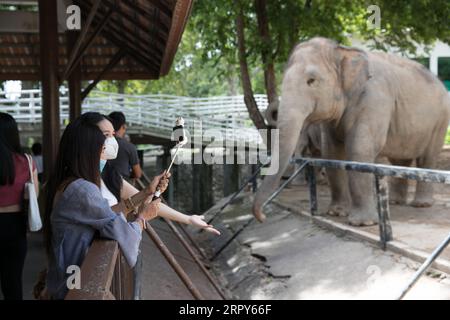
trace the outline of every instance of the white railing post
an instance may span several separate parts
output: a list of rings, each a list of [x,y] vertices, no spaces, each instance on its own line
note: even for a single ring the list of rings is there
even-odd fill
[[[34,93],[30,93],[29,110],[30,108],[30,123],[36,124],[35,108]]]

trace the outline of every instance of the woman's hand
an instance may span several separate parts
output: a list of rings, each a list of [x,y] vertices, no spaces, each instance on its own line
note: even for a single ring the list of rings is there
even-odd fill
[[[166,190],[168,185],[171,174],[166,172],[166,170],[164,170],[164,172],[157,176],[153,178],[153,179],[148,188],[149,188],[149,192],[153,194],[157,191],[155,190],[160,190],[161,194]]]
[[[209,232],[213,233],[217,235],[220,235],[220,232],[211,225],[207,224],[204,220],[205,219],[203,215],[201,216],[195,215],[193,215],[189,217],[189,224],[190,224],[199,228],[204,229]]]
[[[151,201],[151,199],[148,199],[141,205],[138,216],[139,218],[143,218],[146,221],[153,219],[158,216],[159,207],[160,205],[161,199],[158,199]]]

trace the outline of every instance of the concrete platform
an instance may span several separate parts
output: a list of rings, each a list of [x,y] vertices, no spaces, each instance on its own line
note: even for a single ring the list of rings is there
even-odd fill
[[[274,203],[267,206],[267,221],[261,224],[254,221],[218,256],[214,263],[228,283],[227,288],[239,299],[395,299],[419,266],[418,262],[395,252],[381,250],[376,242],[355,236],[348,232],[337,232],[337,228],[324,227],[314,221],[311,217],[303,216],[292,210],[288,210]],[[252,194],[243,194],[238,200],[226,209],[214,223],[224,233],[220,239],[211,239],[198,234],[197,238],[205,249],[209,249],[210,254],[221,246],[244,223],[252,218],[250,211],[252,198]],[[405,299],[450,299],[450,282],[447,274],[437,270],[432,270],[417,283]],[[284,192],[278,200],[282,203],[286,203],[300,191],[291,189]],[[210,216],[220,207],[219,203],[206,214]],[[295,197],[294,204],[301,200]]]
[[[421,262],[450,234],[450,186],[442,185],[436,188],[435,203],[432,208],[416,208],[406,205],[390,205],[391,222],[394,240],[390,244],[389,249]],[[355,227],[348,225],[345,217],[335,217],[324,215],[330,200],[330,192],[327,185],[318,185],[318,211],[321,215],[314,220],[320,224],[339,231],[346,232],[372,242],[377,243],[379,239],[379,226],[361,227]],[[308,217],[309,213],[309,195],[307,186],[290,186],[281,193],[276,200],[277,204]],[[450,274],[450,246],[441,255],[438,263],[435,267]],[[413,199],[413,184],[410,185],[409,201]]]

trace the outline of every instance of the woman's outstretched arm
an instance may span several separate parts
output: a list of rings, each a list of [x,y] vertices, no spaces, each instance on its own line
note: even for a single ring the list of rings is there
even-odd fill
[[[159,208],[158,215],[165,218],[185,224],[196,226],[196,227],[205,229],[207,231],[220,235],[220,232],[212,227],[214,226],[209,225],[203,220],[204,218],[203,216],[195,215],[190,216],[182,213],[162,203],[161,203]],[[136,188],[129,183],[123,179],[123,186],[121,191],[121,195],[122,199],[126,199],[134,195],[139,192]]]
[[[191,225],[204,229],[215,234],[220,235],[220,232],[211,225],[207,224],[204,220],[204,216],[194,215],[187,215],[180,212],[162,203],[161,203],[159,208],[158,216],[166,218],[170,220],[177,221],[181,223]]]

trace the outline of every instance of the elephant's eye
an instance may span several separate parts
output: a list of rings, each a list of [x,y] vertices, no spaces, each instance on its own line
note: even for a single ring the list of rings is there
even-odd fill
[[[314,85],[315,79],[314,78],[310,78],[307,80],[307,83],[310,87],[313,83]]]

